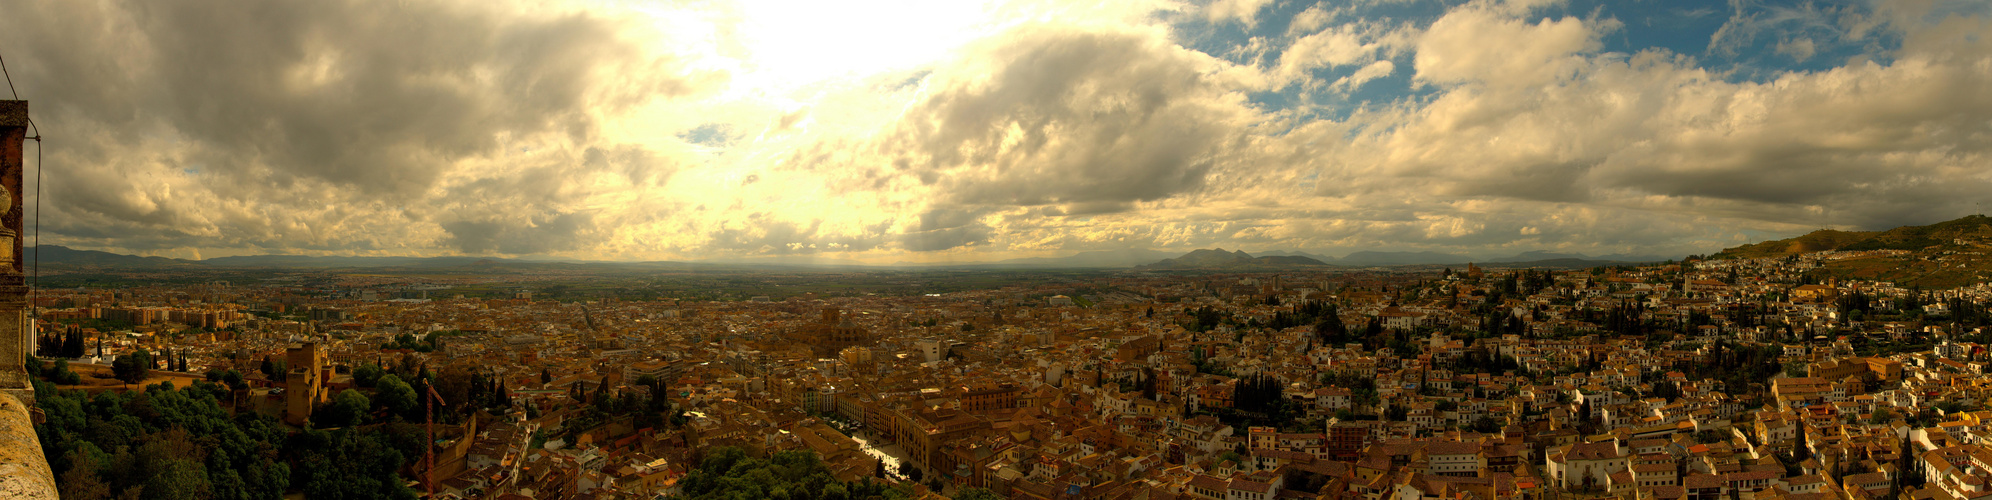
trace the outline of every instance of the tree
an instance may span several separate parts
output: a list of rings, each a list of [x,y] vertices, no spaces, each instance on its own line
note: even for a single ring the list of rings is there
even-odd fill
[[[354,384],[360,387],[367,388],[374,388],[386,372],[383,368],[376,364],[368,363],[355,368],[352,373]]]
[[[74,331],[65,336],[62,352],[63,357],[72,358],[79,358],[84,356],[85,352],[85,342],[84,335],[79,331]]]
[[[1802,462],[1810,457],[1810,452],[1808,444],[1808,427],[1804,422],[1797,423],[1799,433],[1793,444],[1791,453],[1795,461]]]
[[[92,394],[71,390],[58,390],[44,382],[37,384],[37,406],[49,417],[36,428],[64,499],[131,498],[280,498],[288,487],[289,466],[278,450],[284,433],[273,418],[249,411],[233,416],[216,401],[216,395],[225,394],[220,387],[203,379],[182,390],[161,383],[136,391],[117,391]]]
[[[313,414],[313,424],[318,427],[323,428],[345,427],[364,423],[367,410],[371,407],[371,403],[366,396],[353,389],[346,389],[335,396],[332,402]]]
[[[68,368],[67,360],[63,359],[57,359],[48,370],[47,377],[52,382],[63,385],[78,385],[81,381],[80,376]]]
[[[128,385],[142,382],[146,377],[152,365],[150,353],[141,348],[119,357],[113,361],[113,373],[117,379]]]
[[[911,493],[904,486],[893,486],[867,479],[851,482],[838,481],[832,476],[828,468],[814,452],[790,451],[778,452],[766,459],[750,457],[736,447],[718,447],[702,451],[703,458],[694,458],[700,465],[681,480],[683,499],[754,499],[771,498],[818,499],[909,498]]]
[[[279,380],[283,379],[287,371],[284,360],[273,360],[266,355],[262,361],[260,369],[267,377],[273,380]]]
[[[159,467],[159,471],[147,480],[144,485],[145,498],[168,500],[190,500],[211,498],[212,486],[207,472],[202,464],[185,459],[168,459]]]
[[[394,435],[383,432],[348,429],[331,431],[311,430],[291,436],[287,448],[298,465],[294,482],[300,485],[306,499],[356,500],[377,498],[403,500],[413,500],[417,497],[397,472],[420,452],[419,426],[407,426],[413,441],[397,440]]]
[[[222,374],[221,382],[225,384],[233,391],[240,391],[248,388],[245,380],[241,373],[235,370],[231,369]]]
[[[376,383],[375,403],[393,413],[414,420],[420,406],[418,396],[413,387],[405,382],[395,375],[390,374],[381,377]]]
[[[1890,408],[1885,406],[1876,409],[1871,416],[1870,422],[1874,424],[1886,424],[1892,421],[1896,416],[1894,411]]]
[[[977,487],[971,487],[960,490],[953,498],[953,500],[1002,500],[1002,497],[997,495],[989,490]]]

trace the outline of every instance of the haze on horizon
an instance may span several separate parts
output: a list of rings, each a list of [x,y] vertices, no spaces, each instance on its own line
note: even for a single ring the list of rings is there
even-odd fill
[[[430,1],[10,0],[0,4],[0,53],[47,141],[41,243],[175,258],[265,254],[538,256],[606,260],[802,257],[873,262],[967,262],[1133,248],[1295,250],[1332,255],[1372,249],[1495,255],[1537,250],[1593,254],[1686,255],[1828,227],[1871,230],[1977,214],[1992,185],[1992,2],[1953,0],[1766,2],[1543,0],[1265,0],[1077,2],[1040,1]]]

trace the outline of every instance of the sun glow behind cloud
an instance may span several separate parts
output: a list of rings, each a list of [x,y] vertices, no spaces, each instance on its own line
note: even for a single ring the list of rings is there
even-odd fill
[[[743,2],[737,6],[739,16],[735,34],[740,45],[741,73],[736,75],[736,88],[780,93],[833,79],[862,79],[874,75],[918,70],[939,61],[957,48],[1000,28],[987,1],[872,0],[851,2],[791,1]]]

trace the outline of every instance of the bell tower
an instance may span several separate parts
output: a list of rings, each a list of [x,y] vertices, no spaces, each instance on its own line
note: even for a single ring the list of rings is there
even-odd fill
[[[28,129],[28,101],[0,100],[0,212],[0,244],[0,390],[15,396],[31,405],[33,400],[32,382],[23,365],[33,341],[26,314],[28,292],[22,265],[22,245],[19,236],[23,229],[22,196],[24,162],[23,145]]]

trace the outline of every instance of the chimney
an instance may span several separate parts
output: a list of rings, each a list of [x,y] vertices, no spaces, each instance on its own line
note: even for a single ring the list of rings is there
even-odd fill
[[[31,379],[23,364],[33,343],[26,317],[27,293],[22,265],[22,246],[18,237],[22,232],[22,195],[24,162],[23,145],[28,129],[28,101],[0,100],[0,392],[11,394],[32,406],[33,394]]]

